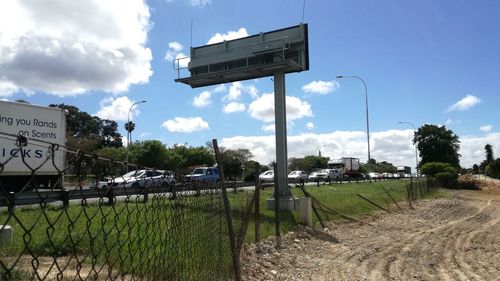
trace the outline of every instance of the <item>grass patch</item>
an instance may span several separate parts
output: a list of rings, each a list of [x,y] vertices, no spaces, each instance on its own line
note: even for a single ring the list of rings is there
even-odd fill
[[[13,240],[10,245],[5,245],[0,248],[0,259],[8,269],[13,266],[13,258],[20,256],[63,257],[77,257],[79,266],[91,274],[92,270],[102,270],[100,274],[106,275],[109,267],[131,276],[146,276],[154,280],[203,280],[209,277],[219,280],[228,279],[232,270],[230,250],[227,240],[227,225],[223,215],[222,201],[218,195],[208,195],[199,197],[193,196],[171,200],[165,197],[152,197],[146,204],[140,201],[125,203],[118,203],[112,206],[98,205],[79,206],[73,205],[66,209],[49,207],[43,211],[17,209],[11,217],[6,212],[0,213],[0,224],[10,224],[14,231]],[[4,268],[0,268],[0,276],[8,276]],[[47,270],[50,265],[41,265],[39,271]],[[21,274],[18,269],[14,274]]]
[[[213,279],[221,280],[230,278],[232,268],[229,244],[227,237],[227,228],[221,195],[211,195],[180,197],[174,201],[162,196],[152,196],[147,203],[131,200],[127,203],[119,202],[112,206],[98,205],[71,205],[67,209],[50,207],[44,211],[16,209],[13,216],[5,212],[0,213],[0,224],[10,224],[14,231],[13,242],[9,245],[0,247],[0,260],[8,267],[13,265],[7,261],[15,257],[26,255],[61,257],[73,256],[78,258],[79,266],[90,268],[102,268],[101,274],[105,274],[109,267],[134,276],[147,276],[157,280],[196,280]],[[397,202],[405,201],[406,195],[406,182],[401,180],[367,183],[348,183],[305,187],[308,192],[327,206],[349,216],[358,218],[379,209],[355,195],[359,193],[385,207],[394,205],[383,189],[387,190]],[[240,233],[252,192],[228,192],[236,234]],[[266,200],[274,195],[271,187],[261,191],[260,199],[261,221],[261,240],[275,234],[275,217],[274,210],[266,210]],[[280,211],[281,234],[294,229],[298,222],[298,214],[293,211]],[[244,239],[248,242],[255,242],[255,221],[252,213]],[[299,188],[292,188],[292,195],[297,198],[305,196]],[[326,220],[341,219],[333,214],[322,213],[322,218]],[[446,196],[446,192],[439,190],[430,196]],[[314,217],[314,224],[318,223]]]

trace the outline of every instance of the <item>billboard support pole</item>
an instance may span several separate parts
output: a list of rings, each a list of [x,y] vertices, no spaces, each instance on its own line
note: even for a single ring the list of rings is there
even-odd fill
[[[276,144],[276,153],[277,175],[277,187],[275,187],[275,192],[278,192],[278,197],[281,199],[288,199],[291,195],[287,183],[287,144],[286,121],[286,105],[285,82],[285,73],[281,71],[274,73],[274,86],[275,122]]]

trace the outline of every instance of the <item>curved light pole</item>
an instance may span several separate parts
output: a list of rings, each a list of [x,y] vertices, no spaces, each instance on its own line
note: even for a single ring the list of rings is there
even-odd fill
[[[132,139],[131,136],[131,132],[128,128],[127,133],[127,141],[126,154],[127,172],[128,170],[128,151],[129,145]],[[130,126],[130,116],[132,108],[136,105],[141,103],[145,103],[146,101],[144,100],[142,101],[136,102],[131,105],[128,111],[127,122],[128,126]]]
[[[337,79],[350,78],[354,78],[359,80],[363,83],[365,91],[365,97],[366,117],[366,127],[367,135],[368,155],[368,159],[367,163],[369,163],[371,158],[370,153],[370,142],[369,123],[368,104],[368,100],[367,87],[365,81],[361,78],[357,76],[351,75],[337,75],[336,77]]]
[[[416,163],[415,170],[418,177],[418,158],[417,145],[415,142],[415,159]],[[414,130],[414,134],[417,130],[416,129],[416,127],[413,123],[404,121],[398,121],[398,124],[408,124],[412,126]]]

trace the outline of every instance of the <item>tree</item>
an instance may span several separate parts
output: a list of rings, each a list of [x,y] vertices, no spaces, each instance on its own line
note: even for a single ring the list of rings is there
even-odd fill
[[[384,172],[390,173],[394,173],[398,170],[397,169],[393,164],[386,161],[378,162],[373,158],[372,158],[366,163],[368,164],[361,164],[360,167],[361,172],[368,173],[366,172],[386,173]]]
[[[131,134],[131,133],[135,128],[135,123],[131,122],[133,121],[128,121],[124,126],[126,131],[130,134]]]
[[[130,153],[132,156],[132,162],[145,167],[149,167],[159,169],[165,168],[166,164],[167,155],[166,154],[167,149],[160,141],[154,140],[147,140],[142,142],[137,142],[133,144],[130,144]]]
[[[477,174],[475,175],[479,174],[479,166],[476,164],[474,164],[472,170],[473,168],[473,174]]]
[[[86,112],[80,111],[77,107],[64,104],[51,104],[48,106],[61,108],[66,110],[66,136],[68,146],[86,151],[94,151],[104,147],[121,147],[122,143],[121,136],[118,131],[118,126],[115,121],[100,118],[96,116],[92,116]]]
[[[310,171],[311,169],[310,163],[308,162],[303,158],[290,158],[288,162],[289,162],[289,168],[291,171],[296,170]]]
[[[254,181],[256,180],[255,176],[255,172],[257,168],[257,165],[259,168],[259,173],[263,173],[263,172],[268,170],[269,168],[266,166],[262,166],[259,162],[251,160],[248,160],[244,166],[243,176],[243,180],[247,182]]]
[[[185,173],[190,172],[190,168],[197,166],[213,166],[215,162],[214,156],[211,150],[207,147],[190,147],[186,145],[175,145],[172,147],[167,149],[166,156],[166,168],[172,170],[178,171],[181,173]]]
[[[242,175],[244,170],[244,166],[253,156],[248,149],[242,149],[232,150],[228,149],[220,148],[221,152],[221,157],[223,165],[224,171],[225,176],[229,179],[239,179]]]
[[[328,166],[329,157],[325,157],[312,155],[309,155],[304,157],[305,165],[306,169],[305,170],[306,172],[310,172],[316,169],[318,169],[327,168]]]
[[[485,149],[486,159],[487,163],[491,163],[494,159],[493,150],[491,145],[490,144],[486,144],[484,148]]]
[[[460,147],[460,143],[458,136],[444,126],[438,127],[440,126],[426,124],[418,129],[414,136],[413,143],[416,144],[422,159],[419,165],[420,166],[424,165],[425,163],[434,162],[448,163],[454,167],[459,168],[459,155],[458,151]]]
[[[498,158],[492,162],[487,166],[490,167],[490,176],[495,178],[500,179],[500,158]]]
[[[100,142],[102,147],[113,147],[117,148],[123,146],[122,141],[122,137],[120,133],[118,131],[118,125],[115,121],[104,119],[99,124],[99,130]]]

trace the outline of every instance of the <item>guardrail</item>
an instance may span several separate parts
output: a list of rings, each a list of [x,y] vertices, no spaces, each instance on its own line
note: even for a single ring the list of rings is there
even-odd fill
[[[84,187],[78,187],[72,190],[67,189],[51,190],[38,189],[31,191],[25,191],[21,193],[10,192],[6,194],[0,194],[0,207],[7,207],[9,211],[18,206],[22,206],[40,204],[46,204],[50,203],[61,202],[63,206],[68,206],[72,200],[89,200],[96,199],[100,200],[104,198],[108,199],[102,203],[113,204],[118,197],[123,197],[127,198],[136,195],[143,195],[146,201],[150,194],[166,193],[167,189],[171,197],[175,198],[177,192],[193,192],[196,194],[204,191],[217,189],[217,185],[204,183],[192,183],[186,184],[169,185],[166,189],[164,186],[144,187],[131,187],[105,188],[101,189]],[[239,188],[247,186],[255,186],[255,182],[226,182],[227,188]]]

